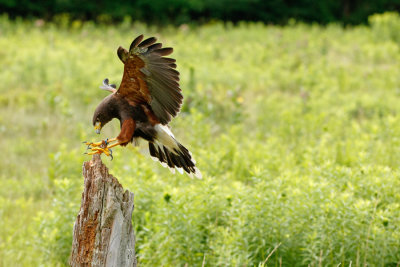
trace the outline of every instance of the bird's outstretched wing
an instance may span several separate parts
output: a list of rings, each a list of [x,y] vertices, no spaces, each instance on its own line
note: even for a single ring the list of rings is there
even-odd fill
[[[173,48],[162,48],[162,43],[156,43],[156,38],[152,37],[143,41],[143,35],[139,35],[132,43],[128,51],[120,46],[118,50],[118,56],[124,64],[124,70],[123,77],[118,92],[130,102],[135,105],[146,103],[150,105],[154,113],[162,124],[167,124],[180,110],[183,98],[179,84],[179,72],[175,70],[176,66],[175,59],[163,57],[173,53]]]

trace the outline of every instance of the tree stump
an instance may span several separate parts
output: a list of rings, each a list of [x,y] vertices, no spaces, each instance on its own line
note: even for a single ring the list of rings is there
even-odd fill
[[[92,160],[83,164],[84,187],[80,210],[74,225],[72,249],[69,264],[74,267],[79,266],[136,266],[135,249],[134,251],[135,242],[131,219],[134,206],[134,194],[126,190],[125,192],[117,179],[108,173],[108,168],[103,164],[99,155],[93,155]]]

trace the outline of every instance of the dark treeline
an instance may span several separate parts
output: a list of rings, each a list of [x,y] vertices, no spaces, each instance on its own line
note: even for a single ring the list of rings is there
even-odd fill
[[[365,23],[369,15],[386,11],[398,11],[400,7],[400,0],[275,0],[133,0],[129,1],[123,0],[42,0],[0,0],[0,13],[8,13],[11,18],[19,17],[52,19],[59,14],[68,13],[73,19],[94,20],[101,18],[117,22],[128,16],[135,20],[158,24],[181,24],[193,21],[204,22],[215,19],[216,20],[231,21],[235,22],[244,20],[249,21],[262,21],[266,23],[284,24],[291,18],[301,21],[322,23],[337,22],[342,22],[346,24],[354,24]]]

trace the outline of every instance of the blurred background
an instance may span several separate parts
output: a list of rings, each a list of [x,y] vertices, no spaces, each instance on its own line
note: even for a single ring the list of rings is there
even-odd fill
[[[173,47],[181,79],[180,84],[185,98],[181,113],[170,123],[175,136],[192,151],[204,178],[196,181],[185,175],[173,174],[143,154],[139,147],[115,148],[113,161],[103,156],[103,160],[124,187],[135,193],[134,223],[138,262],[143,266],[221,266],[399,266],[400,256],[400,66],[400,2],[393,0],[367,1],[262,1],[258,0],[170,1],[26,1],[0,0],[0,266],[67,266],[72,240],[72,227],[79,209],[83,187],[82,162],[89,160],[82,141],[96,141],[117,136],[120,124],[115,120],[105,127],[100,135],[96,135],[91,122],[94,108],[109,93],[99,88],[104,77],[119,85],[124,67],[115,53],[120,45],[127,48],[137,35],[154,36],[167,47]]]
[[[353,24],[366,23],[369,15],[382,12],[400,10],[400,0],[374,0],[370,1],[352,0],[323,0],[319,1],[301,0],[297,1],[285,0],[273,0],[269,1],[259,0],[170,0],[155,0],[151,1],[143,0],[126,1],[120,0],[111,1],[105,0],[96,1],[58,0],[30,1],[0,0],[0,10],[8,14],[12,17],[39,17],[47,20],[52,19],[59,14],[68,13],[72,19],[89,20],[103,20],[117,22],[127,17],[147,23],[166,24],[174,24],[207,22],[211,20],[218,20],[235,22],[242,21],[261,21],[265,23],[277,23],[282,24],[287,23],[290,18],[307,22],[327,23],[334,22],[341,22],[347,24]]]

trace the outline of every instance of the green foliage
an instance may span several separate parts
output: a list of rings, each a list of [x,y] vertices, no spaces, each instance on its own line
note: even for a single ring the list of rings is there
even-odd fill
[[[376,35],[376,38],[385,41],[393,41],[399,43],[400,41],[400,17],[398,13],[392,12],[388,12],[381,15],[374,15],[369,18],[369,22],[371,26],[373,31]]]
[[[96,20],[101,23],[109,23],[113,21],[120,21],[129,18],[159,25],[172,24],[179,25],[184,23],[201,22],[217,20],[230,21],[262,21],[266,23],[286,23],[291,19],[309,22],[327,23],[334,22],[343,22],[347,24],[355,24],[366,23],[369,15],[386,11],[399,11],[399,5],[398,0],[380,0],[358,1],[345,0],[341,1],[331,0],[312,1],[308,0],[267,0],[172,0],[136,0],[126,1],[122,0],[102,1],[87,0],[83,2],[76,0],[61,1],[53,0],[32,1],[24,0],[17,1],[13,0],[0,0],[0,10],[9,14],[14,18],[19,16],[26,17],[38,17],[58,21],[62,20],[67,16],[74,19]]]
[[[184,175],[173,175],[135,148],[115,148],[113,161],[103,159],[123,186],[135,193],[134,225],[136,234],[138,260],[142,266],[201,266],[204,260],[206,266],[363,266],[396,266],[400,260],[400,168],[400,105],[400,46],[396,31],[400,20],[397,14],[390,13],[370,18],[371,27],[361,26],[345,29],[333,23],[325,27],[293,23],[286,27],[268,26],[261,23],[242,23],[236,25],[216,23],[197,27],[166,28],[156,34],[166,45],[174,47],[185,100],[181,113],[171,124],[178,139],[192,151],[204,176],[204,180],[194,180]],[[2,148],[0,200],[0,266],[66,266],[72,239],[72,226],[80,205],[82,188],[81,163],[90,158],[82,154],[86,148],[80,142],[115,136],[118,132],[118,121],[107,125],[100,136],[95,135],[91,123],[92,112],[97,104],[107,93],[97,88],[105,77],[118,84],[122,73],[122,65],[114,52],[119,45],[127,47],[134,36],[140,33],[153,36],[155,30],[142,24],[126,22],[112,27],[62,18],[56,23],[13,21],[3,16],[0,20],[0,79],[2,83],[0,90],[0,144]]]

